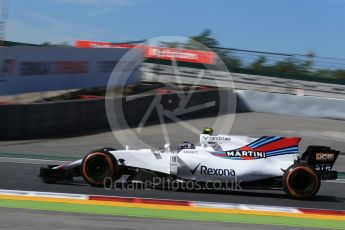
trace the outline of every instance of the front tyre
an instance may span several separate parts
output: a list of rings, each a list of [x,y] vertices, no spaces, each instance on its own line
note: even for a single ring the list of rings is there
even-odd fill
[[[307,164],[294,164],[287,169],[284,173],[283,178],[283,186],[284,190],[291,198],[296,199],[311,199],[316,195],[320,188],[321,181],[319,176],[314,168]]]
[[[113,155],[108,152],[104,150],[95,150],[84,157],[81,164],[81,174],[85,181],[92,186],[99,187],[104,185],[106,178],[110,178],[114,181],[118,179],[121,175],[119,173],[119,167],[117,161]]]

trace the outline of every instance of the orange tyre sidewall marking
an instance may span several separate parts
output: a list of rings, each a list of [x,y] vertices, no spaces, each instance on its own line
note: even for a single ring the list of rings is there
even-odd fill
[[[290,180],[290,176],[296,171],[301,169],[305,171],[311,175],[312,175],[316,182],[316,184],[315,188],[317,188],[319,186],[319,182],[317,176],[313,170],[312,169],[305,166],[299,166],[295,168],[294,168],[289,171],[285,182],[288,189],[291,194],[297,197],[301,198],[301,195],[297,194],[291,187],[289,182]]]
[[[83,166],[82,164],[82,169],[83,175],[86,179],[88,181],[92,182],[94,184],[101,184],[98,182],[96,182],[87,174],[85,166],[86,165],[85,163],[91,158],[93,158],[99,156],[103,157],[107,162],[108,163],[111,174],[110,173],[111,177],[114,176],[114,171],[115,173],[114,166],[112,160],[109,156],[104,153],[100,152],[96,152],[92,153],[87,156],[86,156]]]

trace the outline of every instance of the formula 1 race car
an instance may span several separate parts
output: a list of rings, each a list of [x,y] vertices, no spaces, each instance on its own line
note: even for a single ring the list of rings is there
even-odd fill
[[[127,182],[150,180],[154,178],[169,178],[165,181],[182,183],[195,182],[206,184],[217,181],[223,184],[227,184],[240,181],[241,188],[250,189],[282,189],[291,197],[297,199],[310,199],[316,195],[320,187],[321,180],[333,180],[337,178],[337,172],[331,170],[340,152],[324,146],[309,146],[300,157],[298,147],[301,138],[296,137],[265,136],[258,138],[243,136],[213,135],[213,129],[205,129],[200,136],[200,146],[187,142],[180,144],[177,151],[171,151],[169,144],[165,145],[163,150],[155,151],[148,149],[131,150],[127,147],[123,150],[117,150],[110,148],[105,148],[92,151],[79,160],[61,165],[52,165],[40,169],[40,176],[44,183],[52,183],[60,181],[71,180],[75,177],[82,176],[86,182],[92,186],[104,186],[106,180],[116,181],[121,177],[127,175]]]

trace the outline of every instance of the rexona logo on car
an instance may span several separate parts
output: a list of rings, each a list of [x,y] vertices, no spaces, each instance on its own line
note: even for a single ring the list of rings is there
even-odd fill
[[[194,169],[190,169],[191,174],[193,174],[193,176],[200,165],[202,163],[199,163]]]
[[[335,156],[334,154],[330,153],[316,153],[316,160],[321,161],[333,161]]]
[[[200,173],[201,175],[218,176],[235,176],[236,174],[234,170],[232,169],[225,169],[213,168],[202,165],[201,165],[200,169]]]
[[[200,173],[202,175],[219,176],[235,176],[236,174],[234,170],[232,169],[223,169],[208,167],[204,165],[203,164],[202,166],[200,162],[195,168],[189,170],[193,176],[198,169],[200,165]]]

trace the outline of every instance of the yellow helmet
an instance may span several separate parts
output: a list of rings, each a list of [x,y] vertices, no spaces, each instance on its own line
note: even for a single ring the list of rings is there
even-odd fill
[[[212,135],[214,130],[211,128],[205,127],[203,130],[202,134],[207,134]]]

